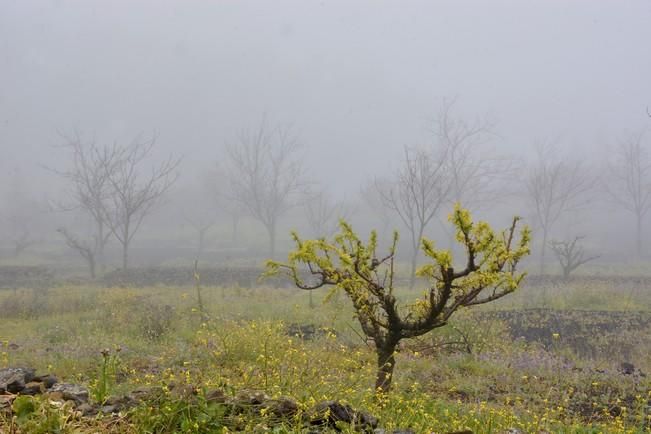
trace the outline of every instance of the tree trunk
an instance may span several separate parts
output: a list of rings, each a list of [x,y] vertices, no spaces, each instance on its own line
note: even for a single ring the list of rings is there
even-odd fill
[[[128,242],[124,242],[122,245],[122,271],[126,271],[128,267]]]
[[[198,237],[197,248],[196,257],[199,258],[203,255],[204,250],[205,246],[205,237],[207,229],[208,228],[200,228],[198,231]]]
[[[274,259],[275,257],[276,241],[276,227],[275,223],[271,223],[268,228],[269,242],[269,253],[270,259]]]
[[[636,216],[636,252],[639,260],[642,256],[642,216],[638,213]]]
[[[543,229],[543,238],[541,247],[540,258],[540,267],[539,271],[541,275],[543,275],[545,271],[545,255],[547,247],[547,243],[548,235],[547,230]]]
[[[563,267],[563,279],[566,280],[568,279],[572,270],[570,266],[565,266],[567,267]]]
[[[89,270],[90,275],[93,280],[96,278],[96,261],[93,253],[91,251],[87,259]]]
[[[390,391],[395,364],[395,351],[397,343],[390,342],[376,348],[378,368],[376,378],[376,393],[379,395],[388,393]]]
[[[106,267],[105,260],[105,248],[108,238],[105,236],[103,224],[98,223],[97,244],[97,249],[96,253],[97,263],[99,264],[100,270],[103,273]]]

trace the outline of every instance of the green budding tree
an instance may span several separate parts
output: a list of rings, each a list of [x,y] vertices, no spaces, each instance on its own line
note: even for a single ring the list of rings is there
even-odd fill
[[[395,273],[394,268],[398,233],[394,232],[393,243],[386,256],[377,256],[377,233],[373,230],[367,242],[362,241],[349,224],[341,220],[339,233],[331,240],[324,239],[304,240],[294,233],[296,249],[290,253],[286,263],[267,261],[267,275],[286,274],[300,289],[313,290],[325,286],[344,291],[352,302],[356,317],[364,334],[374,341],[377,358],[376,390],[379,395],[390,391],[395,362],[395,353],[401,340],[423,335],[438,327],[443,327],[456,310],[494,301],[516,290],[525,274],[516,272],[516,266],[525,255],[529,254],[530,230],[526,226],[518,232],[519,217],[514,217],[510,228],[496,234],[486,222],[473,222],[470,213],[457,204],[449,217],[456,231],[456,239],[466,251],[465,265],[456,269],[450,250],[436,249],[433,242],[425,238],[421,239],[421,248],[429,262],[418,269],[417,274],[430,282],[422,296],[410,304],[399,304],[394,292]]]

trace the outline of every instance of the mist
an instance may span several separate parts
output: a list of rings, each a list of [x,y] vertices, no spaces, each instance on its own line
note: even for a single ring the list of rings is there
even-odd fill
[[[520,239],[524,250],[500,244],[512,258],[489,267],[497,283],[495,316],[474,318],[478,329],[522,325],[515,316],[541,309],[562,323],[579,311],[641,312],[641,327],[614,332],[606,353],[587,356],[576,342],[563,342],[582,362],[598,364],[618,353],[639,369],[639,353],[622,351],[623,341],[648,329],[651,207],[651,1],[616,2],[587,0],[324,1],[33,0],[0,0],[0,290],[0,315],[17,321],[71,313],[52,302],[35,313],[28,313],[32,298],[69,297],[87,289],[97,297],[135,287],[147,294],[147,312],[124,313],[126,322],[144,315],[161,329],[144,333],[167,335],[170,324],[191,324],[198,308],[200,322],[213,325],[218,313],[256,321],[256,317],[293,323],[296,331],[347,335],[329,315],[365,310],[315,290],[323,285],[338,288],[354,300],[349,285],[309,266],[309,240],[323,239],[332,250],[369,258],[368,272],[388,266],[384,280],[373,280],[378,288],[397,285],[399,310],[413,306],[403,300],[423,285],[440,299],[444,278],[460,272],[481,243],[463,231],[466,209],[476,221],[487,221],[496,239]],[[383,347],[362,321],[356,332],[375,343],[381,361],[375,387],[388,393],[392,372],[381,371],[403,344]],[[513,330],[555,356],[553,320],[540,326],[545,338]],[[493,339],[440,320],[444,330],[461,330],[469,354],[472,339]],[[266,310],[267,291],[281,291],[288,302]],[[308,313],[324,308],[323,317],[289,313],[289,305],[306,306]],[[443,270],[435,277],[419,266],[433,262]],[[370,249],[348,251],[337,243],[343,240]],[[196,285],[197,306],[187,305],[191,286]],[[399,336],[417,337],[422,330],[415,326]],[[505,282],[524,290],[498,292]],[[177,288],[185,294],[180,306],[174,301]],[[278,275],[266,281],[257,279],[265,271]],[[294,269],[296,257],[304,258],[300,272]],[[470,307],[479,293],[460,304]],[[193,310],[185,317],[181,305]]]

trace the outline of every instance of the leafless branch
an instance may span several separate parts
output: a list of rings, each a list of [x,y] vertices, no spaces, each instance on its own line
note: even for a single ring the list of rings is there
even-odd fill
[[[290,127],[270,127],[263,121],[256,130],[243,130],[238,140],[228,145],[227,149],[230,165],[228,176],[230,180],[231,194],[232,199],[238,202],[253,217],[262,223],[267,230],[269,237],[271,258],[275,253],[276,230],[279,219],[288,211],[298,204],[302,194],[306,192],[307,186],[304,167],[298,157],[302,144]]]

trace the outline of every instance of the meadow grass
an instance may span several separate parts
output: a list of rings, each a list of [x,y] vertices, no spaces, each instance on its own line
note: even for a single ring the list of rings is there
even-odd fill
[[[210,318],[203,320],[197,309],[194,288],[149,287],[136,289],[74,286],[40,290],[27,289],[1,292],[0,366],[28,366],[57,375],[61,380],[87,384],[93,393],[120,394],[141,387],[160,387],[165,393],[154,403],[143,404],[119,418],[79,419],[70,408],[53,410],[49,402],[36,400],[37,411],[20,423],[4,415],[4,427],[12,425],[21,432],[34,432],[39,423],[67,432],[275,432],[297,433],[307,432],[299,417],[279,423],[269,415],[248,413],[227,416],[223,408],[200,399],[206,393],[217,388],[232,396],[244,391],[261,391],[273,398],[292,397],[306,413],[318,402],[333,399],[375,414],[384,428],[410,428],[419,433],[443,433],[469,429],[476,433],[502,433],[514,428],[524,432],[595,433],[599,432],[630,433],[642,432],[649,427],[649,381],[640,376],[622,376],[616,373],[616,359],[584,360],[563,345],[561,337],[556,347],[546,349],[510,337],[505,323],[480,317],[468,311],[461,312],[450,325],[416,341],[408,341],[399,351],[393,393],[379,400],[372,389],[376,366],[374,350],[362,337],[346,299],[336,295],[324,304],[325,291],[314,293],[317,307],[309,309],[307,293],[297,290],[266,288],[202,288],[203,302]],[[553,285],[545,289],[549,308],[568,309],[579,307],[608,311],[628,309],[632,304],[639,310],[649,310],[651,294],[639,288],[614,288],[606,283],[590,287]],[[518,309],[542,306],[541,287],[528,288],[483,312],[499,309]],[[287,333],[289,324],[312,325],[323,330],[309,340]],[[103,349],[120,361],[109,383],[103,373]],[[643,371],[650,368],[647,340],[642,340],[636,366]],[[193,400],[177,392],[187,386],[199,394]],[[616,352],[618,341],[603,343],[605,351]],[[637,339],[637,333],[616,338]],[[345,426],[342,432],[354,432],[355,427]],[[634,294],[623,301],[619,293]],[[399,297],[408,298],[409,293],[403,289]]]

